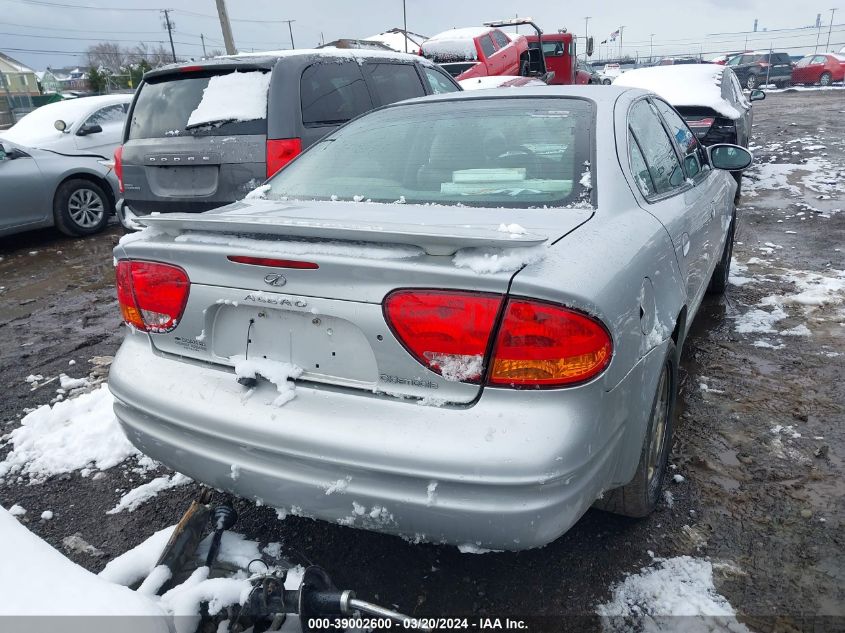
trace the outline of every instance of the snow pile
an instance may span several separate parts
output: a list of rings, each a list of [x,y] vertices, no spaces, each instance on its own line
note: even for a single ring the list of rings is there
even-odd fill
[[[598,606],[596,610],[599,616],[603,618],[603,629],[608,632],[627,632],[633,630],[653,632],[677,630],[679,623],[677,616],[693,616],[683,619],[683,631],[690,633],[721,631],[730,631],[734,633],[748,633],[748,629],[735,619],[736,613],[726,598],[717,592],[713,582],[713,567],[710,562],[688,556],[666,559],[655,559],[655,566],[642,569],[640,573],[628,576],[625,580],[614,587],[611,600]]]
[[[457,251],[453,257],[453,264],[459,268],[468,268],[478,274],[490,274],[502,272],[514,272],[527,265],[531,265],[539,262],[546,256],[547,247],[543,245],[536,246],[509,248],[477,247],[464,248]]]
[[[426,352],[427,359],[438,366],[441,374],[446,380],[454,382],[459,382],[467,380],[476,379],[480,376],[483,369],[483,355],[468,355],[446,354]]]
[[[140,454],[125,437],[113,413],[113,397],[104,383],[96,390],[55,404],[42,406],[23,417],[20,428],[14,429],[6,436],[13,445],[13,449],[0,464],[0,478],[19,473],[30,477],[30,483],[39,483],[52,476],[93,466],[100,470],[111,468],[131,456]]]
[[[234,365],[236,375],[240,378],[253,378],[262,377],[274,384],[277,388],[279,395],[273,402],[273,406],[281,407],[295,397],[295,386],[293,381],[302,374],[302,368],[289,363],[274,361],[262,358],[254,359],[248,359],[243,355],[236,355],[229,358]]]
[[[189,116],[186,127],[193,127],[225,121],[248,121],[267,118],[267,96],[272,73],[259,71],[243,72],[235,72],[211,77],[198,105]]]
[[[179,486],[191,483],[191,479],[179,473],[175,473],[171,476],[164,475],[156,478],[131,490],[122,496],[117,505],[106,513],[109,514],[115,514],[125,510],[132,512],[147,501],[157,496],[159,492]]]
[[[0,569],[0,590],[4,598],[0,602],[0,615],[37,615],[41,616],[108,615],[119,616],[138,615],[153,616],[133,621],[132,631],[168,632],[168,626],[162,610],[156,604],[124,587],[117,586],[73,563],[24,527],[4,509],[0,508]]]
[[[743,114],[731,103],[722,97],[721,83],[725,66],[709,64],[680,64],[628,70],[613,80],[614,85],[638,88],[654,92],[665,99],[674,107],[691,106],[707,107],[730,119],[739,119]]]
[[[245,197],[244,199],[249,200],[265,200],[267,197],[266,193],[272,189],[272,185],[268,184],[263,184],[250,191]]]
[[[772,311],[768,311],[757,308],[749,311],[739,316],[735,320],[735,328],[738,333],[746,334],[749,333],[771,333],[776,332],[773,326],[777,322],[787,318],[786,312],[781,307],[775,307]]]
[[[782,281],[794,283],[799,293],[783,296],[772,295],[761,300],[761,305],[772,305],[795,304],[801,305],[808,309],[819,307],[828,304],[841,303],[845,297],[845,270],[830,270],[831,275],[824,275],[809,271],[788,271],[781,276]]]

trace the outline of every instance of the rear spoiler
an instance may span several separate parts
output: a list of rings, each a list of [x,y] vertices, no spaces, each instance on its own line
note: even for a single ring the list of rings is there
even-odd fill
[[[463,248],[475,247],[510,248],[537,246],[549,241],[547,236],[529,233],[512,233],[500,231],[496,225],[433,225],[395,222],[359,223],[336,219],[320,219],[285,216],[269,217],[265,215],[239,215],[173,213],[136,218],[138,223],[172,236],[188,231],[301,239],[305,238],[418,246],[430,255],[448,256]]]

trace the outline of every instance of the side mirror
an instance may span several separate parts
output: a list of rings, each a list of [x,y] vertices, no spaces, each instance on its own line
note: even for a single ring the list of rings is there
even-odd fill
[[[717,169],[732,171],[741,171],[749,167],[753,161],[753,155],[746,149],[738,145],[724,144],[717,144],[709,147],[708,152],[712,166]]]
[[[67,126],[66,122],[60,119],[54,122],[54,126],[58,131],[63,132],[66,130]]]
[[[756,89],[751,91],[749,98],[750,101],[760,101],[765,99],[767,94],[762,90]]]
[[[588,36],[590,37],[587,37],[586,46],[586,53],[588,57],[592,57],[594,50],[594,40],[592,36]]]
[[[78,130],[77,135],[80,136],[84,136],[88,135],[102,132],[102,127],[97,124],[91,124],[87,125],[84,125]]]

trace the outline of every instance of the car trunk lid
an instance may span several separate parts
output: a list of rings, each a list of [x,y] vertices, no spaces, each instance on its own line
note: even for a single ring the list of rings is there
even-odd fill
[[[519,210],[492,210],[407,205],[398,222],[395,204],[246,201],[204,215],[178,214],[142,218],[149,231],[118,246],[118,257],[170,262],[184,268],[192,283],[185,313],[173,332],[149,335],[159,351],[233,367],[242,358],[291,364],[303,370],[299,379],[336,387],[425,399],[430,402],[470,403],[479,393],[479,385],[445,378],[425,367],[412,357],[389,328],[383,313],[384,297],[399,288],[456,289],[503,295],[520,263],[540,259],[547,245],[591,218],[591,209]]]

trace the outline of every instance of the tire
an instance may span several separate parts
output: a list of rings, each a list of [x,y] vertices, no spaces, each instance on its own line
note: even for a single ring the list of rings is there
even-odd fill
[[[632,480],[626,485],[607,492],[593,505],[598,509],[625,516],[639,518],[647,516],[655,509],[660,498],[660,493],[667,470],[669,454],[671,451],[675,405],[677,397],[677,371],[678,357],[675,343],[670,339],[658,381],[649,422],[636,472]]]
[[[61,184],[57,190],[54,199],[54,222],[59,231],[69,236],[84,236],[100,232],[104,229],[108,222],[110,214],[110,199],[102,187],[98,184],[86,179],[71,179]]]
[[[824,71],[820,77],[819,82],[822,87],[826,87],[831,85],[832,81],[832,76],[830,72]]]
[[[750,90],[756,89],[758,85],[758,77],[756,73],[750,73],[746,80],[746,87]]]
[[[734,212],[725,245],[722,255],[713,272],[707,290],[707,294],[720,295],[724,295],[728,285],[731,263],[736,221],[736,214]]]
[[[603,79],[601,83],[604,85],[609,85],[611,84],[611,80],[607,79]]]

